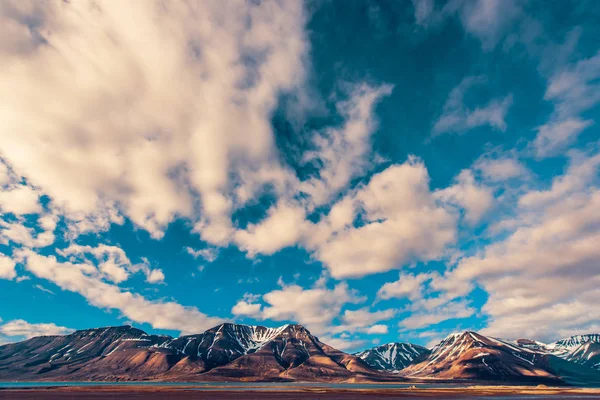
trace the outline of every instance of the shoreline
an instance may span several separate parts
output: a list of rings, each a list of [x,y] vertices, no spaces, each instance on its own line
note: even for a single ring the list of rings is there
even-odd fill
[[[289,386],[279,385],[271,386],[249,385],[242,388],[226,385],[202,386],[202,384],[181,386],[173,385],[157,386],[132,384],[125,386],[114,385],[56,386],[5,387],[0,389],[0,398],[21,399],[72,399],[79,398],[112,399],[120,397],[154,399],[168,398],[185,399],[205,398],[228,399],[240,398],[251,399],[261,399],[314,398],[317,394],[319,399],[389,398],[426,398],[431,397],[454,398],[483,398],[487,397],[502,398],[537,396],[564,398],[600,398],[600,388],[549,387],[543,386],[487,386],[477,385],[449,388],[416,387],[380,388],[375,385],[369,388],[330,388],[318,385],[310,386]]]

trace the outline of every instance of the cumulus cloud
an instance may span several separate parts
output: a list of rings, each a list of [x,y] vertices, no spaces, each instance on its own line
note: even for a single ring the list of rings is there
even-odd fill
[[[494,183],[506,181],[512,179],[526,176],[529,172],[523,164],[515,158],[504,156],[499,158],[489,157],[482,157],[476,162],[473,168],[479,171],[485,180]]]
[[[455,240],[455,216],[438,205],[429,190],[426,170],[420,161],[392,166],[349,194],[342,194],[355,178],[363,178],[376,163],[377,155],[372,152],[371,137],[377,128],[374,107],[392,91],[392,85],[342,84],[335,105],[341,123],[311,132],[299,164],[312,172],[301,177],[281,160],[270,121],[282,93],[300,97],[304,94],[308,48],[304,26],[306,18],[301,2],[246,2],[241,6],[224,6],[217,2],[146,2],[121,7],[104,1],[92,8],[86,3],[5,3],[2,20],[22,29],[11,29],[10,46],[0,47],[6,60],[1,88],[10,99],[0,113],[6,124],[0,135],[0,150],[9,168],[50,199],[53,213],[67,222],[69,240],[84,232],[105,230],[128,219],[158,239],[176,216],[189,220],[202,240],[216,247],[234,244],[252,256],[274,253],[285,247],[302,245],[327,266],[335,277],[356,276],[393,269],[411,261],[438,259],[445,247]],[[55,236],[24,225],[5,222],[4,239],[33,248],[51,244]],[[263,218],[240,229],[232,219],[232,214],[266,191],[277,199]],[[126,280],[126,268],[109,258],[100,264],[104,274],[116,283]],[[200,250],[186,249],[192,256],[215,260],[215,247]],[[480,117],[490,109],[469,111],[474,125],[484,118],[498,125],[496,118]],[[150,282],[161,281],[163,274],[144,269]],[[315,209],[325,213],[321,222],[313,223]],[[387,238],[374,248],[373,235]],[[32,15],[36,16],[33,26],[26,25]],[[401,198],[401,205],[394,205],[393,196]],[[49,93],[61,102],[48,101]],[[16,51],[17,43],[28,51]],[[46,65],[41,74],[37,65]]]
[[[193,248],[189,246],[185,248],[186,252],[196,259],[201,258],[208,262],[213,262],[218,258],[219,252],[217,248],[208,248],[197,250],[193,249]]]
[[[320,340],[336,349],[348,352],[362,348],[370,342],[364,339],[352,339],[337,337],[326,336],[320,337]]]
[[[455,178],[455,184],[444,189],[436,191],[435,196],[447,204],[454,204],[464,210],[466,223],[473,225],[477,223],[492,206],[494,201],[494,197],[491,189],[477,182],[471,170],[464,170]]]
[[[161,283],[164,279],[164,273],[159,269],[151,269],[148,260],[144,259],[141,263],[136,264],[132,263],[123,250],[119,247],[100,244],[96,246],[85,246],[73,244],[64,249],[58,249],[57,253],[65,257],[69,257],[72,261],[81,260],[91,265],[96,265],[100,273],[103,278],[115,283],[119,283],[128,279],[131,273],[142,271],[146,277],[146,281],[150,283]]]
[[[28,220],[20,218],[16,220],[0,220],[0,243],[7,245],[14,244],[25,246],[31,248],[40,248],[49,246],[53,244],[55,240],[55,236],[54,232],[56,228],[58,220],[58,215],[51,213],[47,213],[40,215],[35,215],[32,219]]]
[[[465,302],[460,301],[458,302],[451,302],[437,308],[433,311],[421,312],[415,312],[400,321],[399,326],[406,329],[417,329],[437,324],[443,321],[455,319],[466,318],[471,316],[477,311],[472,307],[468,306]]]
[[[454,242],[456,231],[456,215],[439,205],[429,188],[429,176],[423,163],[419,159],[411,158],[404,164],[391,166],[382,172],[373,176],[368,184],[359,188],[334,206],[331,213],[317,225],[313,235],[307,239],[307,246],[314,250],[315,257],[324,263],[335,278],[356,277],[399,268],[408,263],[418,260],[428,261],[440,258],[448,245]],[[353,221],[356,216],[360,216],[362,223],[358,226],[353,226]]]
[[[366,331],[367,334],[387,334],[388,332],[388,326],[386,325],[380,324],[376,324],[378,325],[374,325],[368,328]]]
[[[268,214],[260,223],[255,224],[251,224],[244,230],[237,231],[235,235],[235,240],[239,247],[248,252],[250,256],[260,253],[269,255],[283,248],[296,244],[303,234],[303,228],[306,223],[305,219],[306,215],[305,211],[302,207],[279,204],[269,209]]]
[[[5,95],[0,102],[0,118],[4,122],[0,135],[0,150],[7,164],[52,199],[53,204],[73,220],[84,221],[94,229],[106,229],[106,223],[123,221],[117,217],[122,214],[157,238],[162,236],[165,226],[176,216],[201,219],[196,227],[205,240],[215,243],[227,243],[231,229],[230,212],[246,200],[235,196],[233,182],[239,182],[246,192],[281,180],[285,173],[276,156],[270,119],[280,93],[299,93],[305,77],[304,59],[307,51],[304,29],[305,15],[301,2],[245,2],[240,5],[226,5],[217,1],[187,2],[148,1],[118,5],[114,3],[9,1],[1,4],[1,25],[5,27],[0,46],[2,60],[0,88]],[[33,195],[25,189],[0,196],[6,201]],[[31,200],[13,211],[33,212]]]
[[[239,300],[234,306],[231,311],[233,315],[240,316],[248,316],[252,317],[256,316],[260,316],[261,311],[262,307],[261,304],[255,303],[250,303],[244,300]]]
[[[415,274],[401,273],[397,281],[385,283],[377,292],[377,297],[384,300],[395,298],[407,298],[413,300],[421,298],[423,293],[422,288],[423,283],[432,278],[432,275],[427,273]]]
[[[338,129],[330,128],[316,134],[313,139],[314,150],[307,152],[304,156],[304,162],[318,166],[317,176],[302,182],[299,190],[311,196],[311,207],[318,206],[326,203],[341,190],[345,188],[352,178],[363,175],[372,163],[371,137],[377,126],[374,111],[376,104],[391,93],[393,88],[391,85],[372,86],[364,84],[352,85],[349,98],[336,104],[338,112],[344,119],[344,124]]]
[[[364,302],[366,299],[348,287],[347,283],[340,283],[332,289],[317,286],[305,289],[298,285],[283,285],[281,289],[274,290],[261,296],[264,306],[257,303],[257,297],[250,298],[246,296],[233,307],[232,311],[233,315],[247,315],[258,319],[278,321],[289,320],[305,325],[314,333],[319,334],[328,332],[330,324],[339,314],[344,305]]]
[[[80,294],[92,305],[101,308],[119,310],[123,316],[133,321],[151,324],[154,328],[176,330],[186,333],[195,333],[200,332],[216,325],[222,321],[221,319],[207,316],[194,307],[187,307],[171,301],[149,300],[138,294],[124,290],[113,284],[106,282],[99,276],[96,267],[88,263],[80,262],[59,261],[55,256],[44,256],[27,249],[18,251],[19,259],[27,270],[37,277],[51,281],[62,289]]]
[[[15,269],[16,265],[15,261],[10,257],[4,254],[0,253],[0,278],[4,279],[8,279],[10,280],[16,278],[17,274]]]
[[[397,314],[397,310],[391,309],[376,311],[370,311],[368,307],[365,307],[357,310],[345,310],[340,317],[340,324],[330,328],[330,332],[333,333],[350,332],[348,333],[363,332],[370,334],[387,333],[387,326],[382,324],[376,324],[379,322],[389,320]]]
[[[554,340],[560,336],[594,329],[598,317],[595,305],[599,299],[599,274],[597,261],[600,256],[597,244],[600,238],[600,191],[597,186],[600,155],[595,154],[577,154],[563,175],[556,177],[549,189],[529,191],[520,197],[513,225],[506,238],[488,245],[480,253],[461,259],[455,268],[444,279],[446,289],[456,288],[454,296],[465,295],[472,288],[464,283],[475,281],[489,293],[489,298],[482,310],[489,316],[488,333],[509,338],[521,336],[535,337],[544,340]]]
[[[469,108],[464,102],[465,93],[473,86],[483,84],[487,82],[486,76],[471,76],[463,79],[460,84],[451,91],[447,100],[443,108],[442,114],[433,126],[433,136],[450,132],[460,134],[474,128],[488,125],[496,130],[505,131],[506,127],[505,118],[509,108],[512,103],[512,95],[508,95],[502,99],[492,99],[484,107]]]
[[[21,319],[13,320],[0,324],[0,339],[6,342],[22,340],[37,336],[43,336],[64,335],[73,332],[73,329],[57,325],[53,323],[30,323]]]
[[[351,179],[364,174],[373,164],[371,148],[371,137],[376,127],[374,108],[381,99],[390,94],[392,89],[391,85],[373,86],[365,84],[350,85],[344,87],[349,97],[336,103],[337,110],[344,119],[343,124],[337,128],[330,127],[318,132],[314,132],[310,149],[303,154],[302,165],[315,167],[316,172],[303,180],[295,176],[289,176],[288,184],[291,188],[267,211],[267,215],[259,222],[250,224],[244,229],[237,230],[234,235],[234,242],[251,256],[258,254],[271,254],[285,247],[291,246],[303,241],[313,228],[306,216],[317,207],[328,204],[341,191],[346,188]]]
[[[0,208],[3,213],[12,213],[17,215],[32,214],[36,214],[42,212],[42,208],[39,202],[39,194],[29,186],[25,185],[15,185],[17,186],[0,191]]]

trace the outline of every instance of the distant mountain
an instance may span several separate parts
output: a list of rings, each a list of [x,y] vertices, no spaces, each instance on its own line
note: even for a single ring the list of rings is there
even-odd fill
[[[558,341],[546,346],[555,351],[567,351],[575,348],[581,345],[590,342],[600,343],[600,334],[587,334],[585,335],[577,335],[562,339]]]
[[[414,361],[422,357],[429,355],[430,350],[421,346],[408,343],[389,343],[372,348],[355,354],[370,366],[378,370],[393,372],[399,371],[405,368]]]
[[[560,377],[552,373],[547,367],[546,355],[535,350],[519,346],[506,341],[487,337],[474,332],[467,332],[449,335],[433,349],[430,355],[422,361],[412,365],[402,371],[402,375],[409,377],[425,377],[524,382],[524,381],[539,382],[560,383]]]
[[[600,369],[600,334],[588,334],[586,335],[578,335],[563,339],[551,344],[545,346],[545,349],[552,354],[569,361],[596,369]]]
[[[251,380],[306,380],[319,381],[376,380],[384,377],[357,357],[339,351],[321,342],[301,325],[287,325],[277,328],[229,324],[223,324],[199,334],[175,338],[167,336],[149,335],[142,331],[128,326],[103,328],[80,331],[64,336],[49,336],[33,338],[22,342],[0,346],[0,380],[188,380],[193,381],[230,379]]]

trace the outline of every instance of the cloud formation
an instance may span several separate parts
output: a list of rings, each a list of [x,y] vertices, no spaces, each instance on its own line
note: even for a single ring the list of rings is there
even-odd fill
[[[64,327],[51,323],[30,323],[22,319],[18,319],[2,323],[0,323],[0,344],[13,341],[28,339],[35,336],[42,336],[63,335],[68,334],[73,332],[73,329]]]
[[[105,281],[106,272],[98,269],[92,264],[81,262],[60,261],[54,256],[44,256],[27,249],[17,251],[16,257],[24,265],[27,270],[37,277],[51,281],[62,289],[80,294],[92,305],[104,309],[115,309],[121,312],[123,316],[133,321],[150,324],[157,329],[163,329],[176,330],[185,333],[197,333],[221,323],[221,319],[207,316],[194,307],[187,307],[171,301],[149,300],[138,294],[124,290],[114,284]],[[109,278],[115,278],[109,274]]]
[[[448,132],[461,134],[471,129],[488,125],[493,128],[500,131],[506,131],[506,126],[505,118],[512,101],[512,95],[508,95],[502,99],[492,99],[485,106],[472,108],[468,107],[464,102],[465,93],[472,87],[476,85],[480,85],[487,82],[486,76],[471,76],[463,79],[460,84],[451,91],[447,100],[443,108],[442,114],[434,124],[432,135],[435,136]]]
[[[304,12],[301,2],[245,2],[241,5],[225,5],[218,1],[174,2],[151,1],[125,5],[108,2],[6,2],[1,6],[2,24],[11,33],[2,36],[0,50],[2,57],[0,88],[5,95],[0,102],[0,117],[4,122],[0,135],[0,150],[6,163],[52,199],[53,205],[74,221],[86,220],[92,230],[104,229],[107,222],[120,222],[119,213],[159,239],[168,223],[178,216],[192,218],[201,209],[197,229],[207,241],[218,244],[228,241],[231,229],[230,214],[248,199],[234,194],[234,182],[240,183],[236,191],[252,193],[264,184],[277,184],[285,175],[276,157],[270,119],[280,94],[297,92],[304,80],[304,59],[307,47],[304,35]],[[24,186],[0,195],[3,209],[20,213],[35,212],[35,197]]]
[[[346,283],[339,283],[332,289],[321,286],[305,289],[297,285],[285,285],[280,289],[269,292],[261,296],[264,306],[257,303],[258,297],[250,298],[246,297],[238,302],[231,311],[235,315],[243,315],[253,317],[257,319],[278,321],[289,320],[305,325],[316,334],[328,333],[331,322],[339,315],[343,305],[365,302],[365,298],[360,296],[354,291],[350,289]]]

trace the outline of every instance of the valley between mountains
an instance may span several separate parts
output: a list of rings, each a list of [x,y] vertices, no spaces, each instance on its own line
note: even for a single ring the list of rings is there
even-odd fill
[[[80,330],[68,335],[35,337],[24,341],[0,346],[0,381],[229,381],[366,382],[439,381],[479,381],[509,383],[596,386],[600,385],[600,335],[581,335],[546,344],[529,339],[511,341],[488,337],[470,331],[450,335],[431,349],[408,343],[390,343],[354,354],[344,353],[322,342],[301,325],[292,324],[274,328],[226,323],[197,334],[175,338],[163,335],[151,335],[130,326],[125,326]]]

